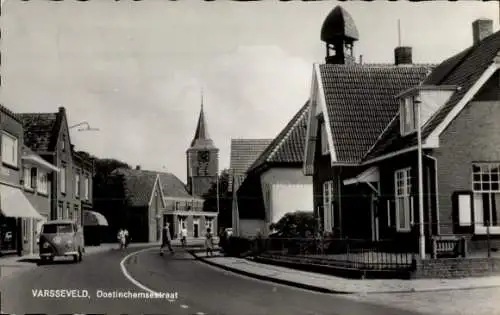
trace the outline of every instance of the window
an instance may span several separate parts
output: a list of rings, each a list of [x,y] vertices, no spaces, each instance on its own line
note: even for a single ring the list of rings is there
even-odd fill
[[[176,201],[174,205],[174,210],[180,210],[181,206],[181,202]]]
[[[66,167],[67,166],[63,165],[60,170],[60,185],[61,193],[65,194],[66,192]]]
[[[328,155],[330,154],[328,142],[328,136],[326,130],[326,125],[327,124],[323,123],[321,125],[321,151],[323,155]]]
[[[63,220],[64,219],[68,219],[70,215],[71,210],[70,205],[68,202],[64,216]]]
[[[29,219],[22,219],[22,230],[23,240],[25,243],[28,242],[29,239],[30,223]]]
[[[31,182],[31,188],[34,189],[36,188],[37,182],[37,168],[31,168],[31,174],[30,172]]]
[[[333,188],[333,181],[328,181],[323,183],[323,197],[324,219],[324,225],[325,231],[330,232],[331,232],[334,225],[332,204]]]
[[[396,229],[399,231],[410,231],[411,215],[412,208],[411,187],[411,168],[405,168],[395,172],[395,184],[396,218]]]
[[[64,204],[60,203],[58,205],[57,214],[57,218],[55,219],[59,220],[63,219],[63,205]]]
[[[15,137],[11,135],[4,132],[1,139],[2,145],[1,158],[2,156],[2,162],[11,166],[17,167],[18,165],[18,139]]]
[[[415,97],[407,97],[401,100],[400,109],[400,129],[402,135],[407,135],[415,131],[416,131],[417,121],[417,108],[415,105]]]
[[[206,229],[210,228],[213,233],[213,218],[209,217],[206,217],[205,220]]]
[[[78,197],[80,196],[80,174],[75,174],[75,196]]]
[[[84,196],[85,200],[89,200],[89,178],[87,177],[85,177],[84,182]]]
[[[66,140],[64,136],[61,141],[61,148],[63,152],[66,148]]]
[[[181,231],[181,230],[186,228],[186,226],[185,217],[178,217],[179,227],[179,231]]]
[[[472,181],[473,185],[475,221],[478,233],[486,232],[486,229],[481,229],[481,227],[500,227],[500,163],[481,163],[479,164],[473,164],[473,177]]]
[[[31,187],[31,172],[30,167],[24,167],[23,170],[24,177],[23,175],[24,183],[24,187],[30,189]]]
[[[37,181],[38,179],[37,186],[37,190],[39,193],[48,194],[48,176],[46,172],[39,170],[38,172],[38,176]]]

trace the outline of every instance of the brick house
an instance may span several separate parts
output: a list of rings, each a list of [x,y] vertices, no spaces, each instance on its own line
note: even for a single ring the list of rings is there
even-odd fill
[[[312,178],[303,174],[302,170],[307,122],[309,115],[309,102],[306,102],[250,166],[247,171],[247,176],[238,190],[239,212],[240,225],[246,224],[249,229],[245,235],[253,235],[256,231],[249,222],[260,222],[259,231],[265,236],[270,234],[270,225],[277,222],[287,213],[298,211],[313,211],[313,191]]]
[[[377,210],[373,206],[373,192],[379,190],[376,184],[372,184],[370,177],[378,179],[378,173],[372,171],[368,166],[360,165],[364,156],[399,110],[399,103],[395,97],[399,93],[420,83],[433,68],[427,65],[413,65],[411,59],[411,47],[398,47],[395,51],[396,64],[363,64],[355,63],[353,54],[354,42],[358,40],[358,32],[351,15],[338,5],[329,14],[323,24],[320,37],[327,45],[326,63],[313,66],[309,114],[305,139],[304,174],[312,176],[314,196],[314,210],[321,224],[320,229],[339,238],[380,239],[378,226],[381,222]],[[355,176],[368,178],[368,184],[356,185],[347,185]]]
[[[228,191],[232,194],[231,200],[232,204],[232,226],[234,235],[253,235],[257,229],[264,230],[262,213],[261,213],[256,216],[252,216],[256,213],[249,212],[247,216],[240,216],[238,206],[238,191],[241,185],[244,181],[246,177],[246,173],[248,169],[269,145],[272,141],[272,139],[232,139],[231,142],[230,167],[229,172]]]
[[[378,170],[380,179],[379,184],[382,197],[379,208],[383,220],[392,224],[382,232],[385,237],[411,238],[417,234],[419,218],[418,214],[417,121],[417,105],[421,108],[421,129],[423,152],[424,220],[426,236],[458,234],[466,236],[471,250],[482,250],[486,245],[486,234],[490,234],[494,246],[498,248],[500,231],[500,190],[499,167],[500,153],[498,149],[500,141],[496,135],[500,109],[499,71],[500,67],[500,32],[493,33],[491,20],[478,20],[473,23],[473,45],[441,63],[421,84],[398,94],[401,109],[364,157],[362,164]]]
[[[48,163],[28,149],[23,145],[24,139],[24,131],[21,119],[11,111],[0,105],[0,137],[1,150],[0,195],[0,254],[18,253],[29,252],[33,253],[36,249],[36,234],[37,226],[49,209],[50,195],[50,183],[51,173],[58,170],[55,166]]]
[[[417,251],[419,229],[417,132],[421,129],[422,139],[423,219],[425,237],[430,251],[430,239],[435,236],[452,235],[466,235],[470,249],[482,249],[485,245],[485,235],[488,231],[494,241],[500,230],[499,213],[495,204],[500,191],[498,178],[499,152],[496,148],[500,143],[495,134],[500,113],[499,101],[500,33],[492,34],[492,20],[478,20],[473,23],[473,45],[434,67],[411,65],[411,48],[399,47],[395,49],[396,65],[383,67],[367,65],[332,65],[327,55],[327,64],[315,66],[312,91],[313,107],[308,129],[305,172],[313,177],[318,214],[324,218],[325,227],[341,237],[391,241],[408,251]],[[341,32],[344,45],[357,39],[354,23],[343,9],[335,9],[346,21]],[[420,106],[420,126],[417,121],[417,106]]]
[[[75,219],[80,225],[82,221],[82,201],[88,209],[92,199],[92,173],[90,163],[81,160],[85,158],[80,154],[75,153],[74,149],[71,142],[66,111],[64,107],[60,107],[57,113],[24,113],[18,114],[23,123],[25,145],[48,162],[56,166],[60,169],[58,176],[54,176],[51,183],[51,209],[49,219]]]
[[[121,168],[113,171],[110,177],[110,183],[120,190],[124,198],[116,198],[115,204],[102,211],[109,223],[111,237],[115,236],[121,226],[128,229],[134,242],[159,242],[161,238],[161,230],[164,222],[168,222],[170,226],[171,237],[175,239],[179,234],[182,227],[186,228],[188,232],[188,237],[193,238],[201,237],[207,228],[215,229],[217,225],[217,212],[203,211],[204,199],[189,194],[184,183],[174,175],[170,173],[141,170],[138,165],[135,170]]]

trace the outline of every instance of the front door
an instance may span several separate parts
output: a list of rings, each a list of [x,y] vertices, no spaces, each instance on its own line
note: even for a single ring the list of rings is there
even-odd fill
[[[379,215],[377,197],[375,193],[372,194],[371,203],[371,215],[372,235],[372,240],[374,241],[378,241],[379,239]]]
[[[199,237],[199,221],[195,220],[193,223],[193,229],[194,237],[197,238]]]

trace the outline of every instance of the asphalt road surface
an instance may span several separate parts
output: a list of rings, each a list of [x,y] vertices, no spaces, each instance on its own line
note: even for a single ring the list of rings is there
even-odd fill
[[[82,263],[63,262],[40,266],[30,271],[13,275],[0,281],[1,309],[2,313],[19,314],[174,314],[184,315],[191,314],[258,315],[263,314],[282,315],[343,315],[412,314],[407,312],[348,299],[340,295],[317,293],[291,287],[284,286],[240,276],[197,261],[189,254],[178,249],[175,255],[160,256],[157,250],[147,250],[128,256],[139,249],[135,248],[122,251],[117,250],[86,256]],[[144,292],[140,285],[156,292],[171,293],[162,298],[151,299],[115,298],[100,298],[96,296],[99,289],[106,292]],[[87,290],[89,297],[69,298],[33,297],[34,290],[47,290],[45,289]],[[129,256],[123,263],[124,273],[120,263]]]

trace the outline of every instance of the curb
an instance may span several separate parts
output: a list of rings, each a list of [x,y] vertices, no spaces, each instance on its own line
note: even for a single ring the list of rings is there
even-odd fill
[[[355,294],[355,292],[351,292],[334,290],[312,285],[300,283],[292,281],[281,279],[274,278],[269,276],[260,275],[235,268],[219,264],[203,258],[198,256],[191,251],[188,252],[196,259],[205,263],[222,269],[249,277],[254,278],[261,280],[289,286],[295,287],[303,289],[322,293],[339,294]]]

